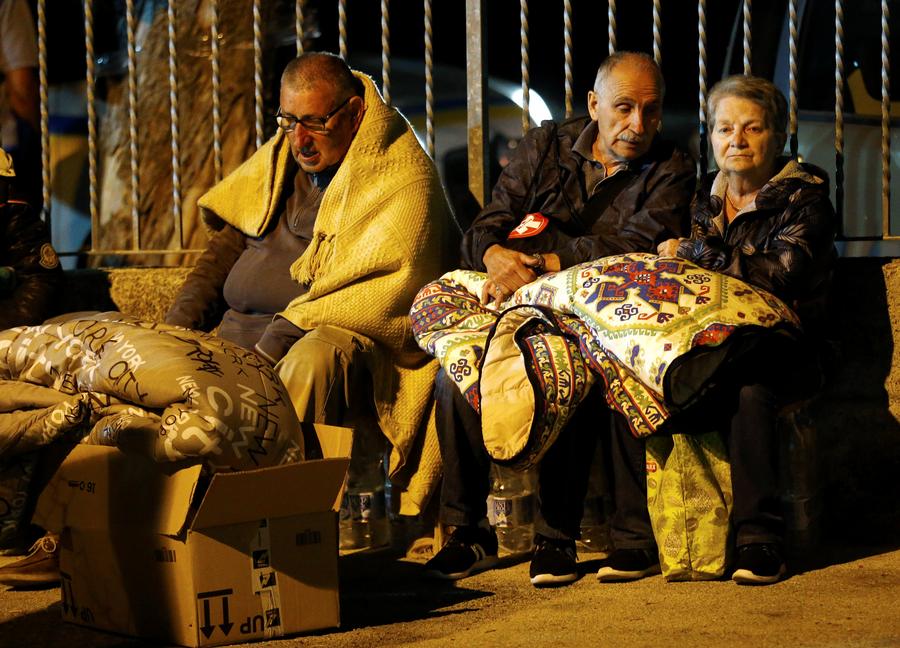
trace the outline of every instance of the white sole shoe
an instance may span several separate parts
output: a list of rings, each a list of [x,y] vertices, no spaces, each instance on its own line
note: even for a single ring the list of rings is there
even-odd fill
[[[498,564],[499,560],[498,556],[494,555],[488,555],[472,564],[470,567],[465,570],[457,572],[444,572],[434,569],[427,569],[424,574],[431,578],[446,580],[458,580],[492,568]]]
[[[636,580],[661,573],[661,568],[659,564],[655,564],[645,569],[630,571],[618,570],[612,567],[608,566],[601,567],[596,574],[599,582],[619,582]]]
[[[577,579],[577,573],[571,573],[569,574],[558,575],[548,574],[538,574],[530,578],[531,584],[537,587],[567,584],[573,582]]]
[[[731,579],[738,584],[753,585],[764,585],[776,583],[783,577],[786,572],[786,566],[782,563],[777,574],[769,576],[761,576],[747,569],[739,569],[734,572]]]

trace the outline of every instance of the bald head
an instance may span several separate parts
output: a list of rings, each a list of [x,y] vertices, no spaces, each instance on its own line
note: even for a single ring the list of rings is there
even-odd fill
[[[655,78],[660,98],[664,98],[665,90],[665,83],[660,69],[654,59],[644,52],[617,51],[606,58],[601,64],[598,69],[594,84],[594,92],[601,95],[605,93],[611,73],[618,67],[623,65],[630,69],[649,73]]]
[[[601,64],[597,74],[594,89],[588,93],[588,110],[591,117],[597,124],[597,135],[593,149],[595,159],[603,163],[610,174],[618,166],[636,159],[647,153],[658,131],[662,114],[662,99],[664,88],[659,68],[649,56],[632,52],[619,52],[611,55]]]
[[[330,87],[340,96],[364,96],[364,86],[354,75],[344,60],[334,54],[323,52],[309,52],[301,55],[288,63],[283,72],[281,79],[282,89],[289,89],[293,91],[306,90],[325,86]]]

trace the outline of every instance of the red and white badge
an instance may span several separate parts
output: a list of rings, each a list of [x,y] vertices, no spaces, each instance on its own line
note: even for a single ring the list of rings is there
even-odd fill
[[[534,236],[542,232],[547,226],[550,220],[540,212],[528,213],[519,224],[508,234],[508,239],[526,238]]]

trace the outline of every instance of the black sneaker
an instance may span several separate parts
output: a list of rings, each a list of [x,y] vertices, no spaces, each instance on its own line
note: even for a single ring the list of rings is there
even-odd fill
[[[34,589],[56,586],[60,581],[59,566],[59,553],[58,536],[48,533],[35,542],[27,556],[0,569],[0,583],[16,589]]]
[[[654,550],[644,549],[616,549],[608,557],[605,565],[598,570],[597,577],[600,582],[614,582],[635,580],[659,573],[661,571],[657,555]]]
[[[740,584],[771,584],[777,582],[786,573],[786,566],[781,554],[780,548],[774,543],[755,543],[738,547],[738,553],[735,570],[732,576],[732,580]]]
[[[547,538],[538,534],[534,540],[534,547],[530,567],[530,581],[535,587],[551,586],[571,583],[577,579],[575,542],[571,540],[560,540]]]
[[[455,529],[442,549],[424,565],[425,574],[431,577],[450,580],[462,579],[475,573],[489,569],[498,563],[498,542],[494,529],[475,526],[460,526]]]

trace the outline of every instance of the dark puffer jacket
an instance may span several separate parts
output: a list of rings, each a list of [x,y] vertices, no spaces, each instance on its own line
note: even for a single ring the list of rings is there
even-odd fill
[[[725,177],[713,172],[704,179],[692,205],[692,238],[680,242],[677,254],[706,268],[739,278],[774,294],[794,309],[810,332],[821,325],[827,291],[837,255],[834,245],[836,219],[829,197],[827,174],[817,167],[782,158],[779,162],[780,171],[762,187],[754,202],[725,227],[722,208],[725,185]]]
[[[464,267],[484,271],[483,254],[493,244],[515,247],[507,242],[507,237],[527,213],[538,212],[551,219],[552,226],[535,238],[542,246],[524,251],[554,252],[558,255],[563,268],[612,254],[640,251],[654,252],[659,242],[685,234],[688,224],[688,209],[695,185],[695,166],[689,155],[656,138],[647,154],[629,164],[628,168],[601,181],[610,185],[609,194],[612,198],[593,222],[585,222],[580,216],[589,198],[581,165],[583,159],[571,149],[590,120],[586,116],[558,124],[548,121],[530,131],[519,144],[513,158],[503,171],[494,188],[491,201],[476,218],[465,235],[462,245]]]
[[[11,199],[0,203],[0,266],[6,268],[4,285],[0,289],[0,330],[16,326],[37,324],[53,314],[57,290],[62,280],[62,272],[57,255],[50,243],[47,227],[31,206],[24,202]]]

